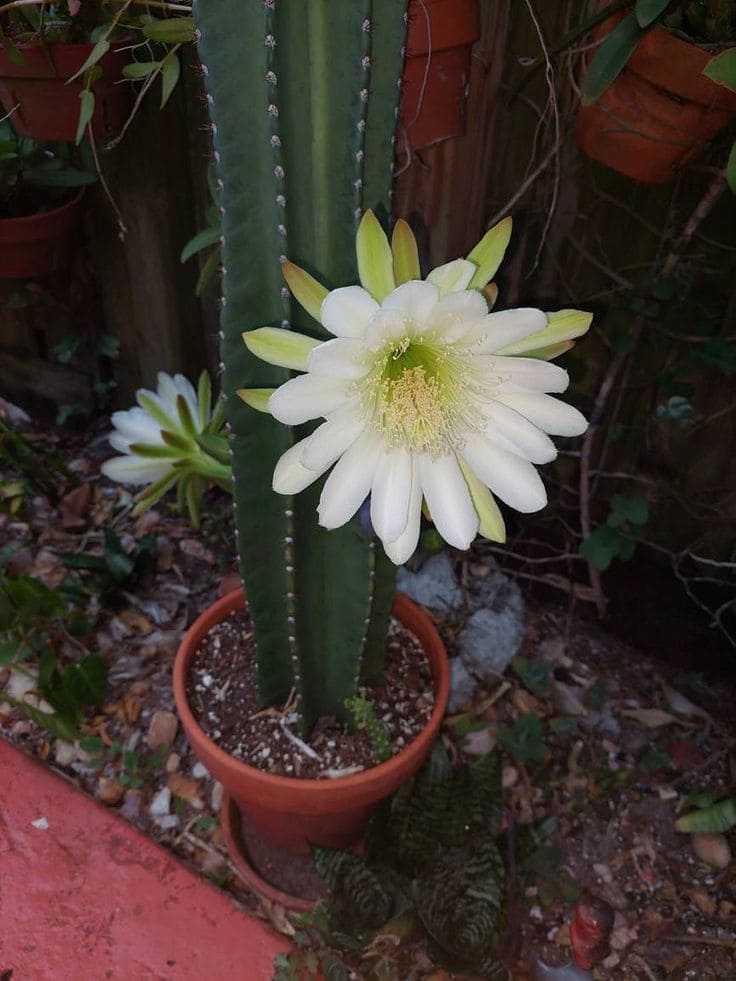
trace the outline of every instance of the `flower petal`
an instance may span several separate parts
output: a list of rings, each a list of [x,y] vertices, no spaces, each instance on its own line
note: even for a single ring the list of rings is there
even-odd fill
[[[141,408],[135,407],[129,410],[114,412],[111,417],[111,422],[120,435],[131,442],[146,442],[162,446],[161,427],[146,411]]]
[[[384,543],[393,541],[400,536],[406,527],[408,519],[408,511],[412,488],[412,458],[410,452],[401,448],[384,452],[379,460],[372,485],[370,513],[371,521],[377,535]]]
[[[441,297],[453,292],[466,290],[477,269],[475,264],[464,259],[457,259],[431,270],[427,277],[427,281],[437,286]]]
[[[397,565],[404,564],[416,550],[418,543],[420,531],[423,494],[417,458],[413,456],[412,461],[411,492],[408,506],[406,527],[396,539],[390,542],[383,542],[384,549],[388,557]]]
[[[291,446],[279,459],[274,470],[272,481],[273,490],[277,493],[287,495],[299,493],[314,482],[329,467],[331,462],[324,465],[321,469],[305,467],[300,460],[310,436]]]
[[[104,462],[101,466],[101,471],[110,479],[120,483],[129,484],[148,484],[160,479],[171,471],[171,462],[152,459],[145,459],[132,455],[121,457],[116,457]]]
[[[304,446],[301,461],[305,467],[322,472],[339,458],[359,436],[365,424],[359,401],[356,399],[336,411],[326,422],[321,425],[303,442]]]
[[[381,437],[373,431],[365,431],[341,457],[327,479],[323,488],[318,508],[319,524],[324,527],[330,529],[342,526],[356,513],[370,491],[383,444]]]
[[[501,378],[501,391],[522,391],[527,390],[543,392],[564,392],[569,385],[569,377],[567,371],[554,364],[527,358],[508,357],[492,355],[489,362]]]
[[[487,422],[485,434],[491,441],[497,441],[496,437],[500,433],[508,442],[508,448],[533,463],[542,464],[554,460],[557,455],[556,449],[549,437],[523,415],[502,403],[493,401],[484,411]]]
[[[355,338],[336,338],[320,344],[311,351],[307,364],[309,371],[329,378],[354,379],[362,377],[369,372],[371,367],[370,352],[363,341]]]
[[[487,315],[488,309],[486,302],[481,293],[473,289],[452,293],[440,299],[431,312],[426,323],[428,331],[437,332],[438,339],[448,344],[461,343],[463,337],[467,335],[475,325]]]
[[[467,485],[454,454],[436,458],[423,454],[419,458],[419,471],[423,491],[433,522],[441,536],[450,544],[457,548],[465,550],[470,546],[478,530],[479,520],[471,499]]]
[[[516,308],[487,314],[476,327],[476,331],[486,335],[474,349],[479,354],[493,353],[530,335],[539,333],[547,324],[547,316],[543,311],[533,308]]]
[[[289,425],[298,425],[312,419],[324,416],[340,407],[347,398],[349,384],[341,379],[333,380],[309,373],[287,381],[275,391],[269,400],[268,407],[271,414],[279,421]]]
[[[260,359],[270,364],[295,370],[306,371],[308,355],[321,342],[295,331],[271,327],[264,327],[242,333],[243,341],[250,352]]]
[[[523,513],[530,513],[541,509],[547,502],[546,492],[540,477],[532,464],[513,453],[496,446],[477,434],[470,434],[461,452],[464,460],[477,477],[508,505]]]
[[[418,326],[423,326],[439,298],[439,291],[437,287],[430,283],[423,281],[411,281],[401,285],[394,290],[383,300],[382,309],[396,311],[413,321]]]
[[[588,422],[579,410],[549,395],[533,392],[508,392],[504,391],[495,396],[497,400],[520,413],[536,426],[549,434],[570,437],[583,434],[588,429]]]
[[[322,304],[320,316],[321,321],[326,330],[338,337],[363,337],[370,318],[381,308],[374,298],[360,286],[349,286],[336,289],[330,292]]]

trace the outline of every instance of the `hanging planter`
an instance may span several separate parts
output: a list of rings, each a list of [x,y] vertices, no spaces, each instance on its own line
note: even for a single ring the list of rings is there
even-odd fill
[[[234,859],[241,868],[248,863],[240,852],[234,827],[238,813],[245,814],[250,825],[269,845],[293,854],[308,855],[310,842],[328,847],[343,848],[354,844],[363,834],[373,811],[381,799],[392,794],[415,774],[431,750],[443,717],[449,692],[449,667],[444,646],[428,616],[402,594],[394,599],[393,614],[413,633],[423,646],[434,680],[435,700],[431,716],[420,733],[406,748],[386,761],[363,771],[335,779],[303,779],[271,774],[238,760],[213,742],[197,722],[187,699],[187,681],[193,661],[204,636],[232,612],[244,607],[243,591],[237,589],[205,611],[185,634],[176,657],[173,682],[178,715],[194,753],[225,788],[223,823],[230,831],[227,836]],[[257,888],[261,880],[254,872],[251,878]]]
[[[10,114],[15,128],[21,135],[45,142],[75,141],[80,115],[80,95],[85,87],[82,77],[66,82],[83,67],[94,47],[88,43],[65,44],[61,43],[45,44],[39,41],[31,41],[17,46],[23,57],[22,64],[18,64],[0,47],[0,102],[6,114]],[[128,115],[130,100],[129,86],[114,83],[121,81],[123,67],[130,61],[127,52],[111,49],[97,63],[103,74],[94,84],[95,107],[92,122],[93,132],[97,140],[108,140],[118,133]]]
[[[678,169],[700,152],[736,115],[736,94],[713,82],[701,73],[713,56],[709,51],[680,39],[658,25],[647,32],[635,48],[623,70],[597,101],[580,109],[576,122],[576,134],[579,145],[587,155],[624,175],[644,182],[664,183],[673,179]],[[599,39],[606,36],[621,19],[621,15],[604,22],[594,36]]]
[[[479,15],[478,0],[411,0],[408,14],[409,18],[400,115],[400,139],[406,139],[411,151],[464,133],[466,96],[470,73],[472,46],[479,38]]]
[[[0,218],[0,278],[26,278],[54,273],[69,266],[73,257],[75,243],[80,231],[84,191],[82,186],[69,201],[57,207],[24,217]]]

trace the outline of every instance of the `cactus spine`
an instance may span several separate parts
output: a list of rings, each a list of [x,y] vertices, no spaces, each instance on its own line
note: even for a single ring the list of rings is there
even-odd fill
[[[222,382],[230,431],[239,557],[257,641],[259,690],[263,703],[279,703],[296,687],[305,730],[320,714],[344,715],[344,700],[354,693],[358,677],[379,675],[393,586],[393,568],[356,521],[334,532],[317,527],[316,507],[322,482],[292,500],[272,493],[271,478],[276,461],[295,440],[307,435],[303,427],[294,432],[239,402],[234,389],[279,386],[289,374],[258,361],[243,345],[241,332],[264,325],[291,326],[322,337],[322,330],[290,297],[280,271],[285,257],[317,272],[333,287],[358,282],[353,237],[364,207],[389,213],[394,134],[406,23],[406,0],[199,0],[194,9],[212,126],[223,226],[223,289],[221,323]]]

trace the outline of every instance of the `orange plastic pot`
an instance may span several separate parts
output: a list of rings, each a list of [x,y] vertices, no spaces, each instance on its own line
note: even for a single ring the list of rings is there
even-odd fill
[[[197,722],[187,702],[186,685],[192,659],[205,635],[232,612],[245,606],[242,590],[236,590],[217,602],[198,618],[184,636],[175,659],[173,685],[178,714],[192,749],[214,778],[221,782],[232,800],[247,817],[252,827],[275,847],[300,854],[309,854],[309,842],[327,847],[344,848],[353,844],[362,836],[377,804],[395,791],[414,775],[428,755],[439,730],[449,696],[449,669],[445,647],[427,614],[401,593],[394,598],[393,613],[422,643],[431,668],[435,690],[435,705],[428,723],[416,739],[391,759],[366,771],[334,780],[301,779],[269,774],[233,758],[207,736]]]
[[[679,39],[662,28],[656,27],[645,35],[622,72],[596,103],[580,109],[576,122],[576,134],[579,145],[590,157],[629,177],[645,182],[662,183],[672,180],[680,167],[699,153],[736,115],[736,94],[713,82],[701,73],[712,56],[708,51]],[[594,36],[604,37],[621,18],[622,14],[604,22]]]
[[[84,85],[81,77],[67,84],[67,80],[79,70],[92,51],[92,44],[42,44],[39,40],[17,45],[23,56],[23,64],[17,64],[0,47],[0,101],[18,133],[42,142],[75,141],[80,110],[80,93]],[[128,53],[111,49],[98,63],[104,75],[94,84],[95,108],[92,125],[96,139],[109,139],[118,133],[127,117],[130,101],[129,86],[113,84],[120,81],[123,67],[129,62]]]
[[[409,17],[400,114],[400,131],[412,150],[464,134],[466,96],[470,73],[471,50],[480,35],[478,0],[411,0],[408,12]]]
[[[53,273],[70,265],[74,252],[74,247],[80,231],[84,188],[80,188],[73,198],[62,206],[26,217],[0,219],[0,278],[26,278]]]

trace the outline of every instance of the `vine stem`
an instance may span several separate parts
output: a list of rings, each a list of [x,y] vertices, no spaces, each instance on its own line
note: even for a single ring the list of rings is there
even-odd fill
[[[583,541],[591,535],[590,505],[590,484],[591,460],[594,441],[603,419],[607,402],[619,374],[630,353],[626,351],[617,353],[610,364],[599,389],[594,403],[589,426],[583,440],[579,484],[580,506],[580,524]],[[680,234],[674,242],[662,266],[661,275],[664,280],[673,275],[694,234],[710,213],[726,187],[726,173],[724,168],[717,172],[703,196],[696,206]],[[600,572],[592,560],[588,560],[588,575],[598,614],[602,618],[606,611],[607,601],[602,588]],[[630,349],[634,350],[645,322],[643,315],[637,315],[631,329],[632,344]],[[598,460],[598,470],[602,469],[602,460]]]

